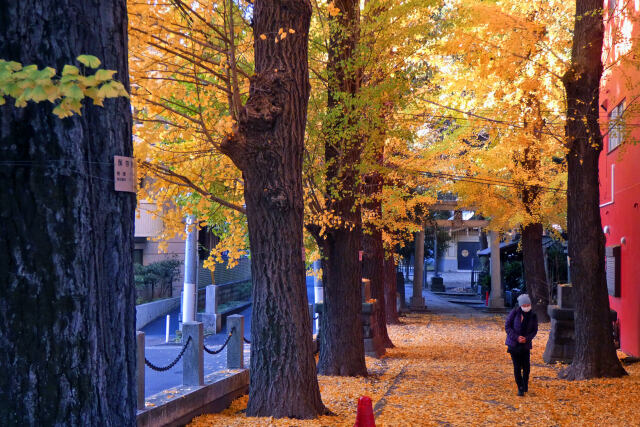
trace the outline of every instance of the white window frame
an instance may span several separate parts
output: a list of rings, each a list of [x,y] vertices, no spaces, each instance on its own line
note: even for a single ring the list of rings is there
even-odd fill
[[[622,118],[625,108],[625,102],[624,100],[614,107],[608,115],[608,152],[610,152],[622,144],[623,140],[624,132]]]

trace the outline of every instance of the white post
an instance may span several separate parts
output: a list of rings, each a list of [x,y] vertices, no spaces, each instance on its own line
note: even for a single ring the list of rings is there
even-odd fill
[[[322,282],[317,273],[321,268],[321,260],[316,260],[313,264],[313,268],[315,273],[314,278],[314,304],[323,303],[323,291]],[[320,327],[320,322],[319,318],[315,320],[316,324],[316,330],[319,331]]]
[[[170,317],[169,313],[166,317],[166,324],[165,339],[165,343],[168,343],[169,341],[169,335],[170,321]]]
[[[495,231],[489,231],[490,244],[491,250],[490,264],[491,280],[491,296],[489,302],[489,308],[504,308],[504,301],[502,293],[501,278],[501,271],[500,250],[499,246],[500,242],[499,237],[499,233]]]
[[[196,289],[198,265],[197,240],[197,225],[194,216],[191,215],[186,218],[186,226],[187,238],[185,243],[184,280],[182,314],[182,320],[183,324],[187,322],[195,322],[196,293]]]

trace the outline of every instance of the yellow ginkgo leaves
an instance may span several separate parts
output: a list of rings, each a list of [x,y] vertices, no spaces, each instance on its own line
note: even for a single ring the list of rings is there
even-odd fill
[[[219,414],[204,415],[193,420],[191,426],[198,427],[219,425],[232,426],[354,426],[358,397],[366,395],[371,398],[376,409],[376,425],[392,426],[487,425],[509,426],[525,424],[533,426],[566,425],[593,425],[624,426],[631,425],[640,411],[640,363],[627,366],[629,376],[623,378],[568,382],[556,378],[557,366],[543,364],[542,355],[549,331],[544,325],[533,342],[532,367],[529,392],[525,398],[517,398],[511,361],[506,351],[503,318],[490,316],[478,312],[464,317],[411,314],[401,320],[402,325],[389,325],[389,334],[396,347],[388,350],[387,355],[381,359],[366,358],[369,374],[368,378],[318,377],[324,404],[336,415],[320,417],[314,420],[270,419],[244,416],[247,396],[236,399],[228,409]]]
[[[340,9],[335,6],[334,2],[332,2],[327,5],[327,10],[330,15],[334,17],[338,15],[340,13]]]

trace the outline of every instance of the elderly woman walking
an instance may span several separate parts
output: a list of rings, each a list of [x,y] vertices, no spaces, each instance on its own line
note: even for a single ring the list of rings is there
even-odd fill
[[[518,388],[518,396],[524,396],[524,393],[528,392],[528,384],[530,369],[530,352],[532,348],[532,340],[536,336],[538,329],[538,321],[535,312],[531,312],[531,300],[527,294],[523,294],[518,297],[518,302],[519,306],[513,309],[507,317],[505,324],[505,328],[507,336],[506,340],[507,350],[510,354],[513,362],[515,380]]]

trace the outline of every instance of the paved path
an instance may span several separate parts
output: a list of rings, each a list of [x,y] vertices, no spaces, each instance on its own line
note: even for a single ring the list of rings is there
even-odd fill
[[[149,396],[178,385],[182,384],[182,361],[179,361],[172,369],[162,372],[157,372],[146,366],[145,371],[145,396]],[[168,365],[179,353],[182,348],[181,344],[164,344],[164,327],[161,328],[162,336],[151,335],[148,341],[149,345],[145,346],[145,357],[155,365]],[[205,375],[220,370],[226,369],[226,349],[214,356],[204,352],[204,369]],[[216,349],[223,344],[227,337],[226,323],[220,333],[205,337],[205,344],[208,348]],[[251,318],[251,305],[238,314],[245,316],[245,337],[250,340]],[[245,343],[245,363],[248,367],[250,346]],[[150,331],[157,331],[156,326],[151,326]],[[176,320],[175,331],[177,328],[177,312],[175,314]]]
[[[478,305],[473,306],[451,302],[448,298],[435,294],[428,290],[423,289],[422,294],[425,299],[425,303],[427,307],[426,313],[452,315],[458,317],[483,317],[492,315],[484,311],[482,306]],[[413,289],[411,283],[405,283],[405,289],[406,299],[408,303],[413,293]]]

